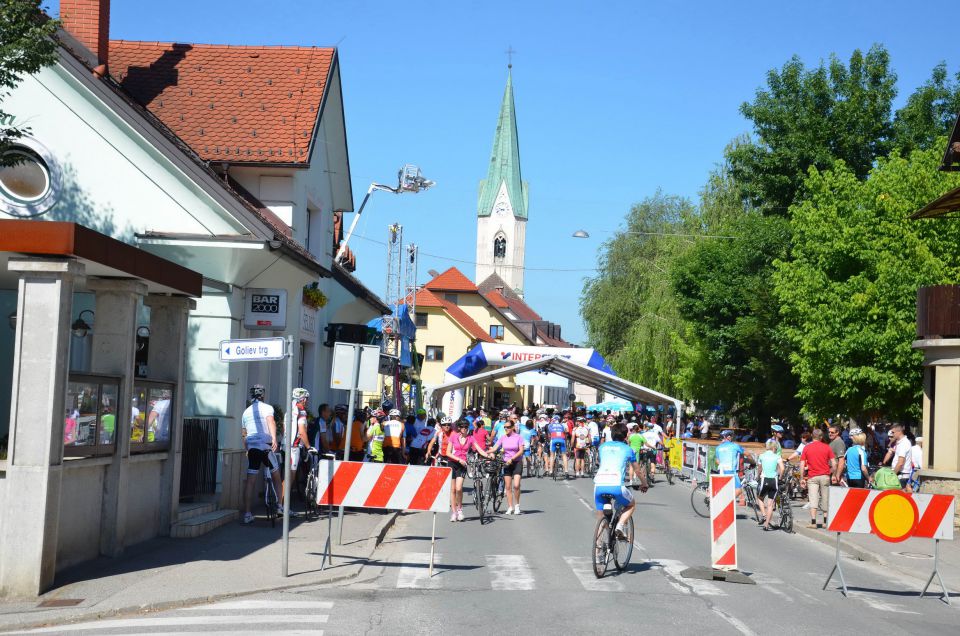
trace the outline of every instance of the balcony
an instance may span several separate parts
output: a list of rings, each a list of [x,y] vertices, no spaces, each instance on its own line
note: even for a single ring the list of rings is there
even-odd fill
[[[938,285],[919,288],[917,298],[917,337],[922,340],[935,339],[960,338],[960,285]]]

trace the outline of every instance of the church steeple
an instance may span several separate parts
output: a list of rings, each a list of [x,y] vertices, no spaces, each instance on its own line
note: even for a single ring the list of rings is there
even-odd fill
[[[527,185],[521,178],[520,157],[512,81],[512,71],[508,71],[507,82],[500,110],[487,177],[481,182],[478,203],[478,217],[491,216],[502,186],[505,187],[514,217],[527,219],[528,194]]]

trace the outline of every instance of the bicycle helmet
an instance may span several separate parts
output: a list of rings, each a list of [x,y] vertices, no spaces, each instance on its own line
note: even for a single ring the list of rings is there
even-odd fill
[[[399,417],[401,416],[401,412],[397,409],[391,409],[389,412],[389,416],[392,417]]]
[[[721,432],[721,437],[728,437],[732,438],[733,436],[733,431],[729,429],[726,429]]]
[[[771,426],[771,430],[775,432],[782,432],[784,431],[783,427],[777,424],[775,424]]]
[[[250,399],[255,400],[263,400],[265,393],[265,386],[258,384],[254,384],[256,385],[251,386],[249,391]]]
[[[310,396],[308,389],[298,387],[292,390],[292,398],[298,401],[309,398]]]

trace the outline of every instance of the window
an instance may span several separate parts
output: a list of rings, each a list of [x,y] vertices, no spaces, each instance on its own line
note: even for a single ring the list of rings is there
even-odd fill
[[[415,325],[418,327],[428,327],[428,314],[421,312],[415,312]]]
[[[498,235],[494,241],[494,259],[499,260],[505,258],[506,254],[506,238],[502,235]]]
[[[502,340],[504,337],[504,325],[491,325],[489,328],[489,333],[491,337],[498,340]]]
[[[444,300],[453,304],[456,305],[458,304],[458,298],[457,294],[453,293],[444,293]]]
[[[115,448],[116,426],[120,381],[117,377],[74,374],[70,374],[67,386],[63,440],[64,446],[64,455],[78,457],[112,454]]]
[[[145,452],[162,450],[169,447],[173,414],[174,394],[173,384],[150,381],[136,380],[131,412],[131,452]]]
[[[426,348],[426,361],[443,361],[444,346],[432,346],[428,345]]]
[[[59,189],[59,173],[50,153],[39,143],[28,137],[21,137],[3,153],[3,164],[0,168],[0,210],[16,217],[26,218],[37,217],[48,211],[56,201],[56,195]]]

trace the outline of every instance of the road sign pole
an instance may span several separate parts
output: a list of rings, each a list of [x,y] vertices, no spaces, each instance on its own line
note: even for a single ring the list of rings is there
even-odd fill
[[[361,355],[363,350],[360,344],[353,345],[355,354],[349,398],[347,422],[345,431],[346,435],[344,446],[344,460],[349,461],[350,444],[355,411],[355,407],[357,388],[359,383]],[[339,508],[338,531],[338,545],[342,545],[344,507],[342,504]]]
[[[435,553],[436,530],[437,512],[433,512],[432,528],[431,545],[430,560],[429,567],[428,578],[432,578],[433,574]]]
[[[287,413],[285,419],[284,436],[284,449],[285,453],[284,462],[283,507],[282,573],[283,578],[288,577],[290,493],[291,489],[291,435],[295,422],[292,411],[293,371],[293,337],[289,334],[286,338],[287,375],[285,404]]]

